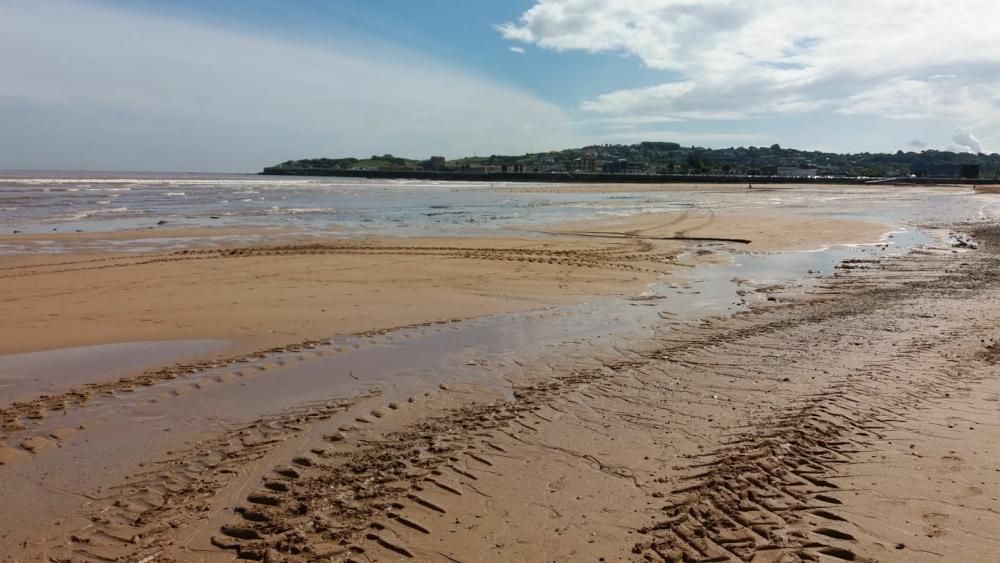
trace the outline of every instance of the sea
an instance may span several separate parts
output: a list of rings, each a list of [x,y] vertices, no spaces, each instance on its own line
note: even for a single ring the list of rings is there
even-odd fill
[[[506,236],[529,233],[553,224],[604,219],[664,211],[718,211],[781,209],[820,216],[877,220],[896,225],[918,225],[924,222],[996,220],[1000,214],[996,196],[975,194],[969,187],[822,186],[759,186],[746,190],[704,185],[697,189],[652,191],[648,185],[602,191],[589,184],[584,191],[562,184],[479,182],[446,182],[227,174],[132,172],[0,171],[0,235],[91,232],[210,227],[259,227],[285,229],[300,232],[323,232],[325,236]],[[16,243],[0,243],[0,252],[18,251]]]

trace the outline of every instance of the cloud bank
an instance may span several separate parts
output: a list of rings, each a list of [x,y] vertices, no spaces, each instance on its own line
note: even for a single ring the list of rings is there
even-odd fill
[[[983,153],[983,146],[981,141],[973,134],[969,128],[965,127],[958,127],[953,134],[952,139],[955,144],[962,148],[974,153]]]
[[[773,0],[631,0],[624,2],[585,0],[539,0],[517,20],[498,27],[504,38],[553,50],[619,53],[635,58],[650,69],[662,71],[671,79],[652,87],[611,91],[582,102],[581,109],[603,115],[688,120],[728,120],[799,114],[820,110],[839,115],[873,115],[895,120],[936,119],[964,122],[1000,129],[1000,34],[984,23],[1000,18],[1000,5],[991,0],[943,2],[936,0],[839,0],[824,2]]]
[[[57,2],[46,0],[13,0],[0,3],[0,58],[4,75],[0,81],[0,168],[55,168],[255,171],[264,166],[289,158],[393,152],[405,156],[462,155],[473,152],[517,152],[561,146],[574,142],[571,121],[560,108],[518,90],[384,46],[360,52],[347,46],[312,45],[130,11],[90,2]]]

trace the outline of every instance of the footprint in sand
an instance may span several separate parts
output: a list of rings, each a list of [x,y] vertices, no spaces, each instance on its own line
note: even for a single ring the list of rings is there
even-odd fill
[[[927,537],[939,537],[946,534],[946,531],[941,527],[948,521],[949,517],[947,514],[934,512],[921,515],[924,522],[924,532]]]
[[[980,496],[984,494],[984,490],[980,487],[976,486],[969,486],[964,489],[964,495],[962,496],[971,497]]]
[[[953,455],[946,455],[941,457],[943,468],[946,471],[952,472],[961,471],[964,467],[964,460],[960,457]]]

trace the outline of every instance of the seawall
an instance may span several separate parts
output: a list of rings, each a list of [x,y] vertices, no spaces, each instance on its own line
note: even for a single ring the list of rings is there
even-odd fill
[[[349,170],[314,168],[304,168],[296,169],[269,167],[263,170],[262,175],[319,176],[377,179],[417,179],[435,181],[518,182],[553,183],[659,183],[768,184],[852,184],[856,185],[875,184],[898,184],[902,185],[923,184],[931,185],[940,184],[983,185],[1000,184],[1000,180],[990,179],[916,178],[805,177],[757,176],[735,175],[679,175],[568,173],[490,173],[392,170]]]

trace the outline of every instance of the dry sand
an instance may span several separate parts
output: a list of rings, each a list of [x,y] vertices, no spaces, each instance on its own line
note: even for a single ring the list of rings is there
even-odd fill
[[[875,223],[818,219],[792,215],[688,213],[644,215],[588,227],[597,234],[627,234],[626,239],[565,234],[581,226],[563,226],[559,237],[415,239],[306,239],[269,246],[148,254],[20,256],[0,258],[4,299],[0,302],[0,354],[130,341],[193,339],[233,340],[235,353],[351,333],[571,303],[596,295],[637,293],[664,274],[696,259],[676,260],[693,243],[656,238],[684,236],[743,238],[752,240],[746,249],[765,250],[816,248],[828,244],[875,242],[889,227]],[[203,231],[172,231],[173,238],[204,236]],[[97,235],[80,234],[90,241]]]
[[[982,251],[959,254],[938,248],[906,257],[851,263],[806,295],[784,295],[749,312],[687,324],[662,323],[653,335],[624,341],[597,340],[479,360],[474,349],[451,380],[366,386],[340,398],[320,397],[256,416],[255,404],[296,385],[293,374],[333,354],[320,342],[269,350],[202,378],[207,365],[180,366],[147,380],[95,387],[0,410],[0,544],[7,559],[75,561],[397,561],[864,561],[993,561],[999,550],[1000,453],[992,439],[1000,423],[997,323],[1000,307],[1000,232],[981,229]],[[374,241],[133,257],[62,258],[49,265],[11,262],[4,279],[3,327],[25,326],[8,351],[145,338],[143,318],[160,319],[147,333],[157,337],[223,337],[247,348],[331,334],[579,300],[594,294],[631,293],[680,267],[678,256],[709,242],[663,240],[667,237],[748,238],[760,249],[874,241],[885,227],[854,223],[816,223],[807,236],[785,217],[640,217],[628,224],[568,226],[557,237],[508,240]],[[227,408],[229,396],[247,416],[238,424],[222,424],[204,408]],[[315,308],[371,307],[324,321]],[[97,304],[85,310],[89,297],[75,293],[94,286]],[[173,416],[179,421],[165,434],[157,425]],[[370,344],[391,353],[386,334]],[[233,300],[247,310],[228,320]],[[447,326],[421,329],[447,335]]]
[[[597,222],[563,224],[547,232],[601,238],[607,236],[624,236],[652,241],[662,240],[699,241],[733,241],[742,239],[746,243],[736,247],[740,250],[759,252],[800,250],[814,250],[833,245],[866,244],[877,243],[888,228],[884,225],[868,221],[812,217],[776,212],[741,212],[723,213],[707,210],[694,210],[674,213],[651,213]]]

